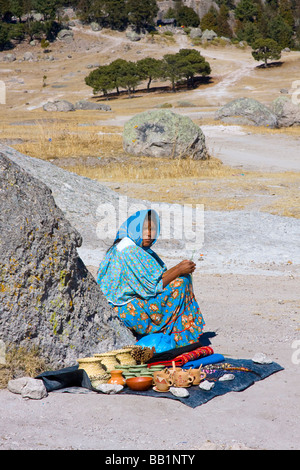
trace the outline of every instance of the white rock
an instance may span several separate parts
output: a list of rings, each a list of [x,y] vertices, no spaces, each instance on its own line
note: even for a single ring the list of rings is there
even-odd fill
[[[232,380],[236,377],[232,374],[225,374],[221,377],[220,377],[219,381],[223,381]]]
[[[7,387],[10,392],[18,394],[21,394],[23,398],[41,399],[47,396],[47,391],[44,384],[42,380],[29,377],[22,377],[22,378],[10,380]]]
[[[48,394],[44,384],[42,380],[38,379],[29,378],[24,388],[23,389],[21,394],[23,398],[37,399],[41,399],[46,397]]]
[[[171,387],[170,387],[169,391],[175,396],[177,397],[184,398],[189,396],[189,392],[185,388]]]
[[[214,387],[215,384],[212,382],[210,382],[206,380],[205,380],[199,384],[199,388],[201,388],[201,389],[209,391],[210,390]]]
[[[254,357],[252,359],[253,362],[263,364],[269,364],[273,362],[270,358],[269,358],[263,353],[256,353]]]
[[[9,380],[7,387],[10,392],[17,394],[21,394],[22,392],[22,390],[25,386],[27,382],[28,377],[21,377],[21,378]]]
[[[122,385],[116,384],[101,384],[96,387],[96,390],[100,391],[107,394],[114,394],[118,393],[124,388]]]

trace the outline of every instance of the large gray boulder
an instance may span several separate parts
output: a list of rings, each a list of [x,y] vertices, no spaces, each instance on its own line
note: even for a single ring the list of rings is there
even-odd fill
[[[217,34],[212,30],[210,30],[206,29],[202,34],[202,38],[201,36],[202,41],[211,41],[216,38],[217,38]]]
[[[270,107],[272,112],[277,116],[278,127],[283,127],[300,126],[300,105],[292,102],[291,98],[287,96],[280,96],[272,102]]]
[[[147,156],[165,158],[180,158],[203,159],[209,158],[205,143],[205,137],[200,127],[195,124],[189,117],[176,114],[169,110],[162,109],[149,111],[138,114],[125,123],[123,134],[123,147],[126,152],[139,156]]]
[[[190,33],[189,35],[191,39],[200,38],[202,35],[202,31],[200,27],[196,28],[197,27],[193,27],[192,29],[191,27]]]
[[[81,245],[82,239],[80,234],[73,228],[55,203],[51,191],[46,185],[23,170],[3,153],[0,154],[0,338],[5,344],[8,352],[11,346],[21,346],[31,349],[33,346],[39,348],[41,356],[49,361],[53,367],[57,367],[76,364],[77,358],[135,343],[133,335],[119,320],[116,314],[107,302],[95,280],[84,265],[76,250]]]
[[[111,111],[111,107],[109,105],[102,103],[94,102],[90,102],[85,100],[81,100],[77,102],[76,102],[74,106],[77,111],[77,109],[82,110],[94,110]]]
[[[72,30],[68,29],[63,29],[59,31],[57,35],[57,39],[61,41],[68,43],[72,42],[74,38],[74,34]]]
[[[229,102],[218,110],[215,115],[215,119],[220,120],[223,122],[233,124],[263,126],[274,128],[277,127],[277,119],[274,113],[266,106],[254,99],[250,98],[239,98]]]

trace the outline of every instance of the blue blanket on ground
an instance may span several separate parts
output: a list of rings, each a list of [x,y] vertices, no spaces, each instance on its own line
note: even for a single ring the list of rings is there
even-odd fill
[[[183,398],[176,397],[170,392],[158,393],[151,389],[147,391],[134,391],[125,386],[120,395],[126,394],[148,396],[159,398],[166,398],[178,400],[190,407],[195,408],[207,402],[215,397],[234,391],[236,392],[245,390],[256,382],[264,379],[274,373],[285,369],[273,361],[271,364],[256,364],[252,360],[224,358],[220,362],[215,364],[221,364],[225,361],[234,367],[242,367],[250,369],[254,372],[236,371],[229,371],[234,375],[234,379],[229,381],[219,381],[218,378],[224,373],[228,373],[228,371],[218,371],[209,378],[215,379],[214,386],[210,391],[200,389],[199,386],[192,386],[188,388],[189,393],[189,397]],[[51,371],[45,372],[36,377],[43,380],[45,386],[48,392],[59,390],[63,392],[75,393],[82,387],[87,390],[96,391],[92,386],[87,374],[84,370],[78,368],[78,366],[74,366],[56,371]]]

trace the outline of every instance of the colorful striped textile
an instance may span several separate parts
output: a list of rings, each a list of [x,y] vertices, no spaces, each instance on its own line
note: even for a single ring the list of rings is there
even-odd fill
[[[166,366],[167,367],[171,367],[175,362],[175,365],[180,367],[187,363],[203,357],[206,357],[211,355],[215,353],[214,352],[213,349],[209,346],[203,346],[189,352],[187,352],[176,357],[172,360],[162,361],[149,364],[148,363],[148,367],[150,367],[157,364],[162,364]]]

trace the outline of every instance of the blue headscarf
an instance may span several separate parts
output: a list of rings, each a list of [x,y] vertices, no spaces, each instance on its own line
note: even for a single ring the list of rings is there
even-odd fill
[[[148,247],[142,247],[143,224],[148,214],[149,210],[141,210],[129,217],[120,227],[115,238],[115,242],[126,237],[132,241],[127,246],[120,251],[116,243],[109,249],[99,267],[97,279],[97,282],[108,301],[114,305],[122,305],[128,302],[134,297],[138,296],[143,298],[148,299],[163,291],[162,273],[167,269],[160,257]],[[151,246],[156,242],[160,232],[160,226],[159,217],[156,211],[151,210],[151,215],[154,219],[156,223],[156,233]]]
[[[151,245],[152,246],[156,241],[159,236],[160,232],[160,224],[159,217],[156,211],[147,209],[149,210],[144,210],[138,211],[129,217],[120,227],[117,233],[115,240],[121,239],[125,237],[129,237],[133,241],[134,241],[136,245],[142,247],[142,243],[143,239],[142,240],[143,225],[146,218],[151,211],[151,218],[155,219],[156,227],[156,235],[154,240]],[[147,249],[147,246],[142,248]]]

